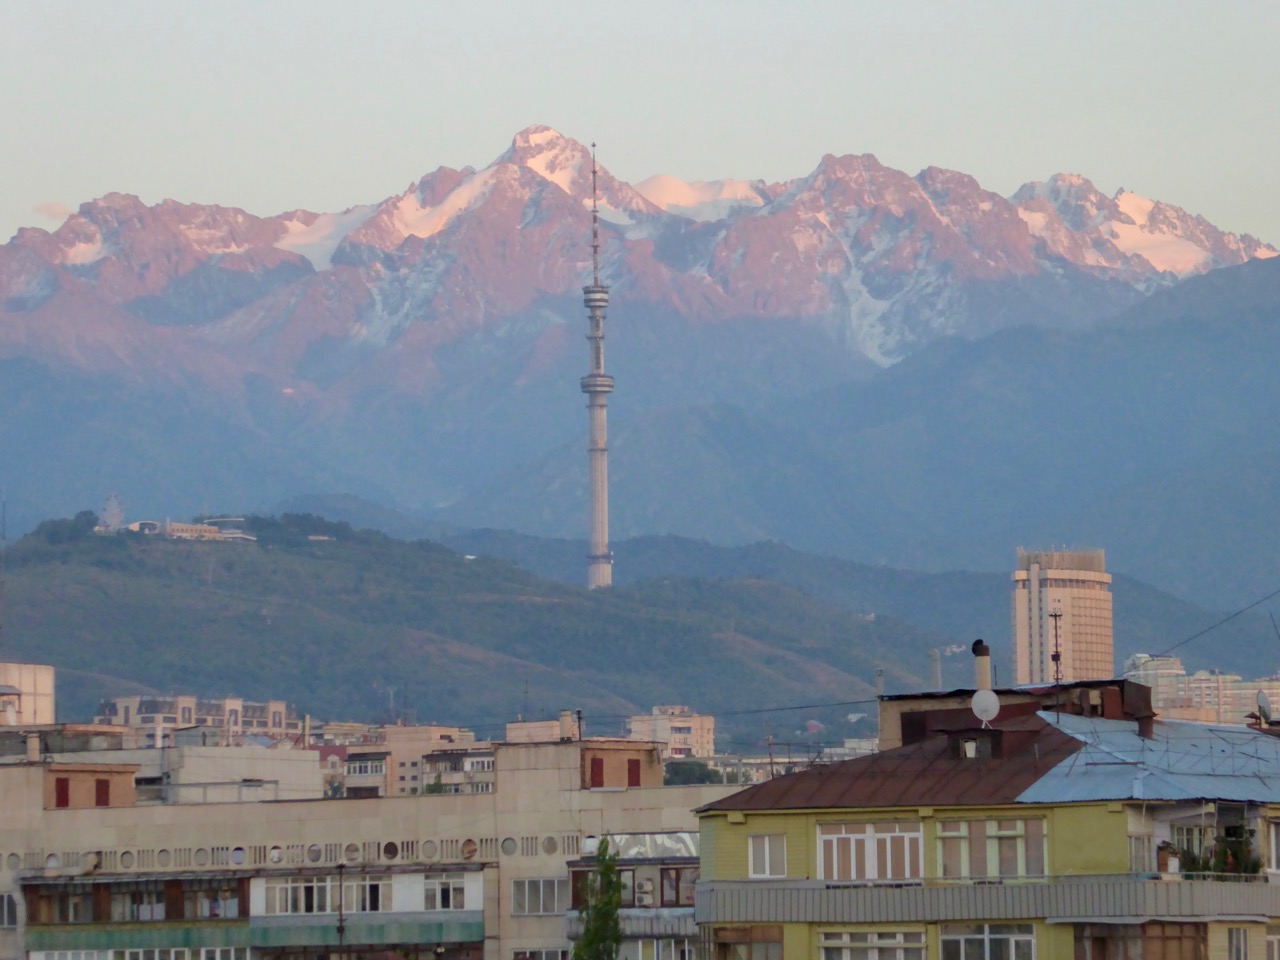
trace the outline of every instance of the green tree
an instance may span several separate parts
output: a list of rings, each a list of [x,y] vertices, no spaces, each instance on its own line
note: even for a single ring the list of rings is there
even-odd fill
[[[583,928],[581,937],[574,946],[572,960],[616,960],[623,938],[619,915],[622,897],[622,881],[617,868],[617,855],[610,852],[607,838],[602,838],[596,856],[596,869],[588,876],[583,894]]]
[[[712,784],[724,782],[724,775],[718,770],[711,768],[707,763],[697,760],[688,760],[684,761],[669,761],[666,765],[664,772],[664,785]]]

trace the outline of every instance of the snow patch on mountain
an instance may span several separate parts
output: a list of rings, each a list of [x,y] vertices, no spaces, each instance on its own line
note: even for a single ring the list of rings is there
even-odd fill
[[[402,197],[396,206],[392,216],[393,223],[402,235],[428,238],[442,231],[455,216],[482,202],[488,195],[494,183],[494,168],[490,167],[469,176],[439,204],[423,206],[413,192]]]
[[[335,249],[349,233],[363,225],[377,210],[376,205],[360,205],[338,213],[325,213],[308,220],[308,214],[281,221],[287,233],[273,244],[277,248],[298,254],[308,259],[317,270],[330,269]]]
[[[634,189],[652,204],[667,212],[697,221],[712,222],[724,219],[740,209],[761,206],[767,201],[760,184],[741,180],[696,181],[686,182],[665,174],[658,174],[638,183]]]

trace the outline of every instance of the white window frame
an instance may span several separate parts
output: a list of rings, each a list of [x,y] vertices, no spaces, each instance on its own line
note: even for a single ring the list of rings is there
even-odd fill
[[[445,911],[466,909],[464,875],[456,874],[429,874],[424,877],[424,911]],[[449,906],[443,905],[447,899]]]
[[[1249,960],[1249,932],[1246,927],[1227,927],[1227,960]]]
[[[1280,925],[1268,925],[1265,932],[1265,952],[1266,960],[1280,960]]]
[[[667,939],[642,939],[638,941],[638,947],[637,951],[639,960],[692,960],[696,955],[695,945],[686,938],[669,938]]]
[[[923,883],[923,853],[924,841],[923,824],[919,821],[866,821],[862,822],[831,822],[818,824],[819,874],[822,880],[839,883]],[[892,850],[895,838],[901,838],[905,848],[906,876],[892,876]],[[849,877],[839,876],[842,847],[848,847]],[[860,858],[865,864],[865,875],[859,875],[857,865]]]
[[[570,881],[566,876],[559,878],[520,878],[512,880],[511,916],[543,916],[562,915],[571,909],[571,898]],[[537,889],[537,909],[533,910],[528,909],[531,901],[530,892]],[[549,892],[551,897],[551,907],[547,908],[547,896]]]
[[[995,941],[1005,941],[1009,947],[1003,954],[1011,960],[1036,960],[1036,940],[1033,924],[980,924],[943,924],[939,931],[939,960],[950,960],[954,957],[963,957],[967,960],[971,960],[971,956],[965,949],[966,942],[976,940],[983,950],[977,960],[991,960],[991,944]],[[1018,951],[1018,945],[1029,945],[1029,950]],[[959,949],[952,951],[947,950],[951,945]]]
[[[923,930],[884,931],[880,930],[828,931],[820,933],[820,960],[926,960],[926,936]]]
[[[786,836],[783,832],[771,834],[753,834],[748,837],[749,878],[779,878],[787,876],[786,857]]]
[[[340,888],[343,913],[391,912],[392,908],[392,879],[386,875],[367,875],[363,876],[271,877],[265,878],[265,915],[302,915],[335,914],[339,912]],[[306,890],[311,890],[311,909],[306,909]],[[370,894],[376,886],[377,908],[369,907],[375,897]]]

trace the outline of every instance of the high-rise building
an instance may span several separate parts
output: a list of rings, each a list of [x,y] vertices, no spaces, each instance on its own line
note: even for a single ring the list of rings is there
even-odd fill
[[[1074,551],[1029,551],[1018,548],[1018,568],[1013,574],[1012,612],[1017,683],[1022,684],[1045,684],[1114,678],[1114,660],[1111,576],[1105,572],[1104,550]]]
[[[608,527],[607,396],[614,388],[613,378],[604,372],[604,325],[608,300],[608,287],[600,283],[599,256],[598,206],[596,195],[596,169],[593,144],[592,188],[593,192],[592,221],[592,284],[583,287],[584,303],[588,313],[591,372],[580,381],[582,391],[588,396],[589,425],[590,511],[590,532],[588,562],[588,588],[612,586],[612,554],[609,548]]]

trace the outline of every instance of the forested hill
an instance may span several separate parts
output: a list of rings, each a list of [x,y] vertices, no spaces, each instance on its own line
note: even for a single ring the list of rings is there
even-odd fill
[[[827,739],[856,731],[843,720],[848,712],[875,712],[859,705],[771,713],[761,708],[854,701],[874,696],[875,670],[883,667],[889,691],[918,688],[928,672],[928,649],[948,641],[942,634],[885,617],[867,618],[784,585],[759,579],[661,578],[594,592],[535,576],[504,560],[465,556],[428,541],[406,542],[306,515],[251,520],[258,543],[176,541],[132,534],[94,535],[92,514],[47,522],[7,551],[1,658],[50,663],[58,668],[59,719],[86,719],[100,696],[140,690],[287,699],[315,718],[372,719],[384,716],[391,700],[417,720],[473,724],[481,735],[501,734],[501,724],[517,715],[552,716],[561,708],[582,708],[590,734],[619,733],[622,717],[660,703],[683,703],[724,716],[719,725],[747,750],[768,735],[791,735],[813,718],[827,724]]]

